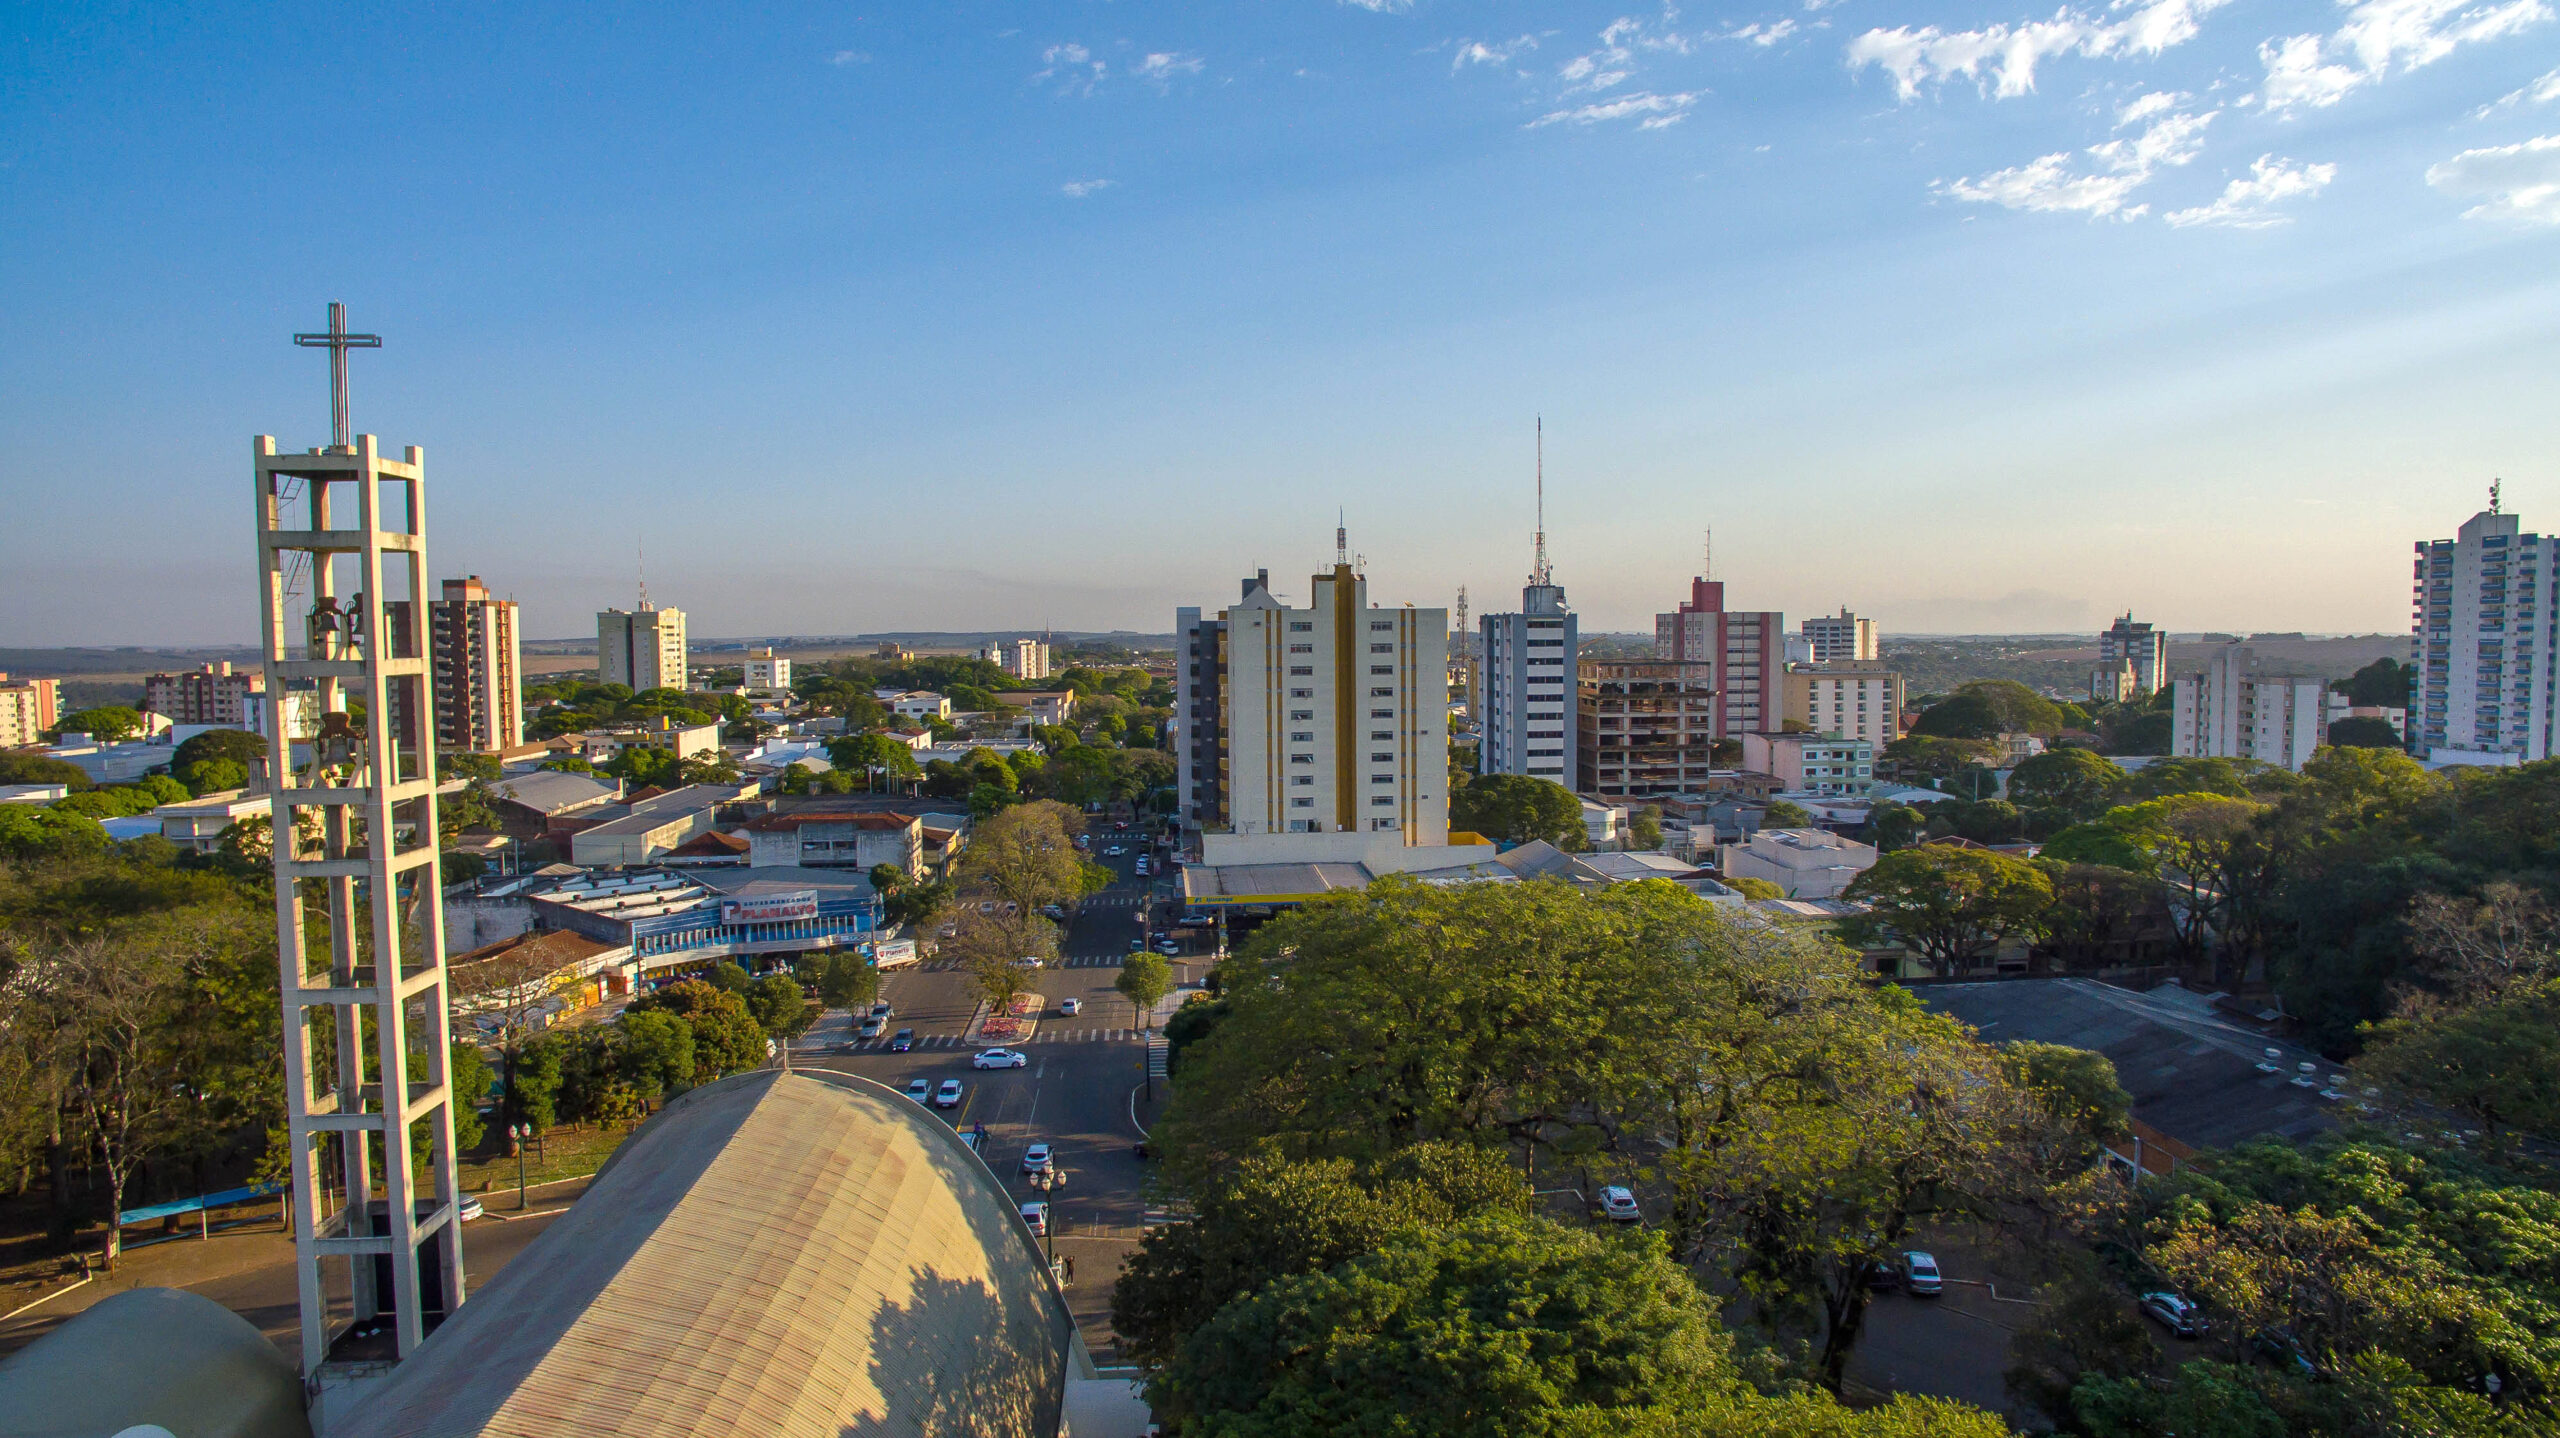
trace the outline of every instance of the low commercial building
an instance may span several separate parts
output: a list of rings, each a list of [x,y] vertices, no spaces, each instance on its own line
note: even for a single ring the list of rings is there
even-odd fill
[[[718,753],[721,728],[717,722],[681,727],[662,717],[651,725],[587,731],[566,737],[568,751],[593,763],[605,762],[630,749],[652,749],[672,752],[679,761]]]
[[[1075,706],[1074,691],[1056,691],[1002,691],[994,696],[999,704],[1009,708],[1023,710],[1031,723],[1046,725],[1062,725],[1071,721]]]
[[[745,824],[752,868],[856,867],[866,872],[880,864],[892,864],[913,878],[924,875],[924,821],[914,814],[882,811],[800,810],[763,816]]]
[[[659,868],[567,876],[527,896],[541,927],[573,932],[608,945],[630,947],[633,972],[643,977],[702,966],[716,959],[741,956],[780,956],[837,949],[867,950],[879,929],[881,906],[877,892],[858,870],[759,869],[751,867],[675,870]]]
[[[719,806],[736,802],[757,792],[755,781],[741,783],[692,785],[634,801],[592,811],[593,822],[585,822],[587,815],[570,821],[571,861],[583,868],[644,865],[712,829]]]
[[[218,851],[221,834],[233,824],[249,819],[268,819],[272,812],[272,796],[237,790],[208,794],[189,801],[162,805],[147,816],[158,821],[160,837],[188,852],[207,855]]]
[[[1855,879],[1878,861],[1877,848],[1819,829],[1760,829],[1743,841],[1718,847],[1718,866],[1725,879],[1755,878],[1778,885],[1787,899],[1829,899],[1838,897]]]
[[[891,691],[875,691],[875,695],[897,716],[918,719],[948,719],[953,711],[947,696],[931,691]]]
[[[236,670],[230,662],[224,661],[182,673],[159,673],[146,678],[144,707],[176,724],[203,724],[263,731],[263,720],[252,713],[263,708],[264,686],[263,670]]]
[[[575,773],[540,770],[492,782],[488,787],[505,833],[520,839],[543,838],[561,841],[577,830],[603,818],[602,811],[620,801],[623,791],[620,779]]]
[[[1864,794],[1872,785],[1874,746],[1864,738],[1843,738],[1807,733],[1755,733],[1742,736],[1746,769],[1770,775],[1779,781],[1783,790],[1827,796]]]

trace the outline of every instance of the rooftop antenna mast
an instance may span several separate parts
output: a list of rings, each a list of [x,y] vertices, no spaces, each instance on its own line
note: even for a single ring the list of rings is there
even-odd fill
[[[637,557],[638,591],[637,608],[639,612],[650,612],[652,607],[647,594],[645,574],[645,540],[635,541]]]
[[[1347,545],[1347,511],[1338,508],[1337,543],[1337,567],[1349,564]]]
[[[1710,526],[1705,533],[1702,549],[1702,567],[1701,578],[1712,580],[1713,576],[1712,559],[1712,529]]]
[[[2490,513],[2500,513],[2502,480],[2494,477],[2490,489]]]
[[[1543,423],[1540,415],[1536,422],[1536,512],[1537,522],[1534,566],[1531,581],[1533,585],[1546,586],[1552,583],[1543,527]]]

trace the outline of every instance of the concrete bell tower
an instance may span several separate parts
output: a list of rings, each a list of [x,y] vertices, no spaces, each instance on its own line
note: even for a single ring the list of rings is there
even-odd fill
[[[438,837],[422,449],[384,458],[373,435],[348,435],[345,350],[379,346],[378,337],[346,334],[342,305],[330,305],[331,330],[296,342],[332,350],[333,444],[296,454],[280,454],[271,435],[254,439],[253,464],[266,688],[269,784],[293,1214],[306,1391],[318,1392],[325,1363],[405,1357],[463,1297]],[[311,714],[310,732],[288,733],[287,715]]]

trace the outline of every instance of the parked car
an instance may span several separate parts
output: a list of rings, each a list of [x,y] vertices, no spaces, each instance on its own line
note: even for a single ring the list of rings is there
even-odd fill
[[[1027,1055],[1019,1051],[1000,1048],[988,1048],[972,1057],[972,1068],[981,1070],[1020,1068],[1027,1066]]]
[[[1157,946],[1157,951],[1166,956],[1178,956],[1180,952],[1180,945],[1172,939],[1168,938],[1160,941]]]
[[[884,1026],[882,1019],[870,1018],[863,1021],[857,1031],[857,1038],[867,1040],[879,1038],[883,1034]]]
[[[2155,1290],[2141,1294],[2137,1305],[2144,1315],[2160,1323],[2176,1336],[2183,1338],[2198,1338],[2207,1332],[2209,1326],[2198,1307],[2178,1293],[2167,1290]]]
[[[1640,1220],[1642,1215],[1635,1196],[1628,1187],[1611,1185],[1601,1189],[1599,1206],[1602,1216],[1614,1222],[1635,1222]]]
[[[2259,1330],[2252,1335],[2251,1346],[2255,1353],[2277,1367],[2291,1370],[2298,1377],[2313,1378],[2320,1376],[2319,1368],[2302,1346],[2296,1334],[2288,1327],[2280,1325]]]
[[[1064,920],[1067,916],[1067,911],[1061,906],[1053,903],[1042,905],[1038,911],[1041,916],[1053,920]]]
[[[1892,1290],[1900,1285],[1899,1265],[1890,1258],[1878,1257],[1868,1261],[1865,1279],[1866,1286],[1872,1290]]]
[[[1026,1149],[1022,1162],[1022,1172],[1027,1174],[1046,1173],[1053,1167],[1052,1147],[1046,1143],[1034,1143]]]
[[[1075,998],[1068,998],[1061,1001],[1059,1008],[1061,1015],[1072,1016],[1082,1013],[1082,1000]]]
[[[869,1014],[871,1018],[884,1020],[894,1016],[893,1006],[888,1002],[883,1000],[874,1002],[869,1009]]]
[[[1034,1237],[1047,1236],[1049,1207],[1045,1202],[1032,1201],[1021,1204],[1019,1210],[1022,1220]]]
[[[1130,953],[1146,952],[1146,940],[1142,937],[1130,939]]]
[[[1942,1293],[1943,1281],[1937,1262],[1931,1254],[1920,1251],[1905,1251],[1899,1255],[1897,1266],[1902,1285],[1907,1291],[1915,1295],[1936,1295]]]
[[[963,1090],[961,1082],[955,1078],[942,1081],[935,1093],[934,1102],[936,1107],[947,1108],[956,1107],[961,1101]]]
[[[916,1032],[911,1028],[902,1028],[895,1033],[890,1044],[890,1051],[896,1053],[904,1053],[912,1050]]]
[[[1182,918],[1177,921],[1179,927],[1188,928],[1203,928],[1215,926],[1215,919],[1210,915],[1190,915]]]
[[[458,1216],[461,1221],[467,1222],[483,1217],[485,1209],[481,1198],[474,1196],[464,1196],[458,1206]]]
[[[1015,962],[1017,967],[1032,969],[1039,969],[1043,967],[1043,963],[1041,959],[1035,956],[1025,956]]]
[[[1113,857],[1122,856],[1125,852],[1124,846],[1114,844],[1104,850],[1106,856]]]
[[[920,1104],[928,1103],[932,1086],[930,1079],[918,1078],[907,1083],[905,1091],[907,1097]]]

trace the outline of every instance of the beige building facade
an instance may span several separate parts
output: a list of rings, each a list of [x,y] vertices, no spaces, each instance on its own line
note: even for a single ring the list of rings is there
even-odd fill
[[[1880,661],[1866,660],[1791,666],[1783,677],[1783,718],[1819,734],[1837,738],[1863,740],[1879,749],[1899,738],[1898,723],[1906,692],[1902,677]]]
[[[54,727],[59,715],[57,681],[52,679],[12,679],[4,672],[0,672],[0,748],[27,747],[42,742],[42,732]]]
[[[627,685],[635,693],[661,688],[682,690],[687,687],[688,644],[685,612],[677,608],[655,608],[644,600],[636,611],[609,609],[598,614],[599,683]]]
[[[1365,577],[1346,561],[1312,577],[1309,607],[1288,608],[1258,583],[1222,616],[1219,704],[1226,830],[1234,835],[1352,833],[1399,836],[1404,847],[1438,847],[1447,844],[1448,612],[1439,608],[1374,608],[1368,603]]]

